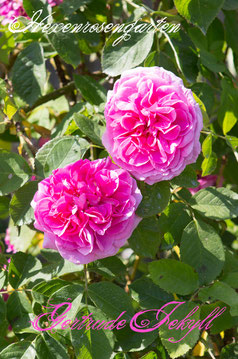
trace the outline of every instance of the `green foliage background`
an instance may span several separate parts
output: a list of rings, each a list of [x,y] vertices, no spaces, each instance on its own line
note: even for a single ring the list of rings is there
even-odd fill
[[[139,0],[66,0],[53,11],[54,22],[88,23],[130,23],[137,20],[153,24],[157,19],[166,17],[168,22],[181,23],[181,30],[175,33],[132,33],[130,41],[122,41],[116,46],[111,46],[119,35],[88,33],[57,33],[49,35],[39,32],[11,33],[6,25],[0,27],[0,220],[1,243],[0,266],[0,284],[3,292],[0,298],[0,358],[113,359],[145,358],[211,358],[232,359],[238,358],[237,332],[238,316],[238,219],[238,126],[238,77],[238,4],[237,0],[156,0],[144,2]],[[89,263],[87,276],[88,287],[85,287],[85,274],[83,268],[64,260],[54,251],[41,249],[43,235],[33,228],[34,215],[30,203],[37,188],[37,183],[50,174],[53,169],[64,166],[81,158],[97,159],[107,156],[100,139],[105,128],[104,109],[107,91],[123,71],[138,66],[161,66],[182,78],[186,87],[191,88],[203,111],[204,127],[201,136],[202,152],[195,164],[188,166],[181,175],[169,182],[161,182],[152,186],[139,183],[144,198],[137,212],[143,219],[124,248],[116,256]],[[216,306],[227,307],[226,313],[214,321],[209,332],[192,331],[181,343],[173,344],[167,340],[172,336],[178,339],[183,333],[163,327],[158,331],[141,334],[136,333],[127,328],[117,331],[74,331],[57,329],[54,333],[49,332],[39,333],[29,324],[34,317],[47,310],[43,307],[50,299],[54,303],[59,303],[70,297],[73,302],[71,318],[90,312],[97,319],[113,320],[124,310],[130,319],[139,310],[158,308],[174,299],[186,302],[185,306],[177,310],[175,317],[181,319],[198,304],[200,309],[193,317],[204,319]],[[197,174],[204,176],[211,174],[217,174],[217,185],[223,180],[222,188],[208,187],[192,196],[188,190],[197,186]],[[43,0],[23,0],[24,8],[29,16],[42,7],[46,16],[52,11]],[[7,226],[18,253],[12,255],[5,252],[3,240]],[[40,149],[39,141],[43,138],[51,139]]]

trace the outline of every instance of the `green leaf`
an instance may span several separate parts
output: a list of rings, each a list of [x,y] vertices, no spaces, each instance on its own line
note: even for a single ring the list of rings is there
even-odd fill
[[[140,187],[142,194],[143,197],[141,202],[136,212],[138,216],[143,217],[149,217],[156,214],[161,213],[167,206],[169,202],[170,198],[170,189],[169,182],[165,181],[160,182],[156,183],[153,186],[144,184],[146,183],[141,183]]]
[[[46,332],[44,332],[36,338],[35,348],[37,353],[37,358],[40,359],[69,359],[69,357],[68,353],[66,349],[60,342],[55,340],[55,339]]]
[[[237,0],[225,0],[223,7],[223,9],[228,10],[234,10],[238,8],[238,5]]]
[[[6,318],[6,313],[7,315],[6,309],[6,305],[2,296],[1,294],[0,299],[0,335],[1,337],[5,337],[7,328],[9,324]],[[2,358],[1,355],[0,357]]]
[[[7,301],[7,317],[10,322],[14,321],[17,317],[21,317],[26,314],[31,313],[32,313],[32,308],[31,303],[26,293],[24,292],[20,292],[14,291],[9,297]]]
[[[154,258],[159,248],[161,240],[161,236],[160,229],[158,224],[158,220],[155,216],[153,217],[149,217],[142,220],[133,232],[129,240],[130,247],[139,255],[147,257]]]
[[[9,209],[10,199],[9,197],[2,197],[4,196],[0,197],[0,219],[4,219],[8,217],[9,213]]]
[[[4,98],[8,96],[7,89],[6,90],[6,85],[5,81],[1,78],[0,79],[0,98],[4,99]]]
[[[9,282],[14,289],[18,288],[23,285],[27,283],[28,281],[32,280],[38,275],[40,270],[42,267],[40,261],[36,258],[29,254],[18,252],[13,255],[9,266]]]
[[[48,35],[50,42],[54,48],[66,63],[70,64],[75,68],[80,64],[81,60],[81,53],[80,49],[77,35],[75,33],[55,32]]]
[[[35,301],[41,304],[46,304],[49,299],[55,292],[59,290],[65,286],[69,285],[69,282],[61,280],[62,279],[54,279],[47,282],[46,281],[42,281],[38,284],[33,287],[32,292],[33,297]]]
[[[172,60],[165,52],[161,52],[153,51],[154,52],[150,52],[148,56],[145,60],[144,65],[146,67],[160,66],[169,71],[171,71],[177,75],[177,71],[175,66]]]
[[[225,254],[223,248],[222,242],[219,236],[212,226],[209,225],[201,220],[197,220],[189,223],[184,230],[182,237],[180,250],[181,256],[181,260],[195,268],[199,276],[199,281],[201,285],[208,284],[217,277],[220,273],[223,267],[225,259]]]
[[[142,357],[140,358],[143,359],[157,359],[158,358],[156,353],[151,351],[152,352],[150,352],[146,354]]]
[[[91,2],[93,0],[66,0],[68,1],[63,1],[60,5],[60,9],[62,10],[65,15],[70,15],[80,8],[82,6],[87,4]]]
[[[210,71],[218,73],[220,72],[224,72],[226,71],[226,67],[224,63],[218,59],[217,58],[217,57],[208,51],[204,50],[202,50],[201,49],[200,54],[201,63],[209,69]]]
[[[161,260],[153,262],[149,264],[149,269],[150,275],[153,281],[163,289],[168,292],[173,293],[184,295],[189,294],[193,292],[197,289],[199,284],[198,279],[198,275],[190,265],[183,263],[173,259],[161,259]]]
[[[10,215],[13,220],[14,224],[17,226],[21,226],[25,224],[30,224],[34,219],[34,213],[33,209],[30,205],[31,202],[35,193],[36,193],[38,186],[38,181],[31,181],[22,187],[14,194],[10,203]]]
[[[238,216],[238,194],[228,189],[223,187],[219,188],[211,187],[203,189],[198,192],[190,199],[190,203],[193,209],[197,210],[201,214],[212,219],[219,220],[225,219],[234,218]]]
[[[223,133],[226,135],[235,125],[236,124],[238,119],[237,114],[236,114],[232,111],[227,111],[225,114],[225,116],[223,122]]]
[[[195,82],[198,74],[198,68],[197,64],[198,62],[198,58],[195,49],[195,47],[189,37],[184,31],[180,30],[179,32],[169,34],[172,43],[179,59],[179,64],[180,62],[181,69],[184,75],[189,82]]]
[[[88,293],[90,298],[98,308],[99,308],[108,316],[113,319],[116,319],[122,312],[126,311],[125,316],[124,314],[125,319],[130,319],[134,312],[133,309],[130,297],[128,296],[122,288],[110,282],[104,282],[100,282],[91,284],[88,289]]]
[[[81,93],[85,100],[89,102],[94,105],[99,105],[106,102],[106,91],[103,86],[98,83],[94,78],[87,76],[78,75],[74,75],[75,84]]]
[[[158,286],[149,278],[144,276],[139,279],[135,281],[129,286],[131,293],[132,298],[139,303],[139,304],[141,308],[150,309],[158,308],[162,306],[164,304],[168,302],[173,300],[173,296],[172,295],[167,293]]]
[[[85,140],[76,136],[66,136],[62,138],[56,138],[48,142],[37,152],[36,157],[36,174],[41,177],[46,177],[50,175],[54,169],[61,168],[78,160],[84,156],[86,152],[89,148],[89,143]]]
[[[204,159],[201,166],[202,170],[202,176],[206,176],[211,174],[212,173],[213,173],[217,166],[217,158],[216,153],[212,152],[211,156],[208,157]]]
[[[223,79],[222,82],[222,93],[220,105],[218,111],[218,120],[221,125],[223,128],[224,135],[225,134],[231,130],[237,121],[238,115],[238,90],[233,87],[232,83],[228,82],[227,80]]]
[[[212,154],[212,135],[210,135],[212,134],[208,135],[205,139],[202,144],[202,151],[205,158],[209,158]]]
[[[227,345],[222,348],[221,353],[220,359],[236,359],[238,355],[238,344],[236,343],[232,343]]]
[[[35,229],[33,230],[31,229],[26,225],[21,226],[20,231],[18,229],[14,224],[12,219],[11,218],[8,226],[10,235],[10,242],[14,247],[16,251],[18,251],[25,252],[30,246],[31,245],[36,234],[36,230]]]
[[[236,35],[238,30],[238,18],[237,11],[224,11],[225,15],[225,28],[226,40],[228,44],[233,50],[236,55],[238,54],[238,48],[237,39]],[[236,2],[236,8],[238,8],[238,5],[237,0],[233,0]]]
[[[204,320],[212,311],[218,307],[220,307],[220,310],[226,306],[226,310],[222,313],[222,315],[216,318],[212,321],[212,325],[210,329],[210,333],[214,335],[238,325],[238,317],[231,316],[228,309],[226,304],[218,301],[218,302],[213,303],[208,305],[202,305],[201,308],[201,319]]]
[[[111,76],[116,76],[120,75],[123,71],[128,70],[137,66],[142,63],[147,56],[151,48],[153,43],[154,35],[153,31],[149,32],[144,31],[141,33],[136,33],[132,31],[129,33],[130,39],[125,41],[122,37],[126,34],[116,33],[112,34],[107,41],[103,50],[102,60],[102,64],[103,72]],[[141,22],[136,25],[144,25],[148,26],[150,24]],[[126,26],[133,25],[131,24],[126,24]],[[122,39],[119,43],[116,42]]]
[[[87,117],[81,114],[75,113],[74,118],[75,122],[81,131],[90,139],[96,144],[100,146],[102,146],[101,138],[105,130],[105,127],[98,124],[94,119],[90,118]]]
[[[238,316],[238,295],[235,290],[228,285],[228,284],[221,282],[216,282],[210,287],[201,289],[199,293],[199,299],[203,301],[203,302],[214,300],[219,300],[229,305],[230,307],[230,312],[231,316]]]
[[[191,219],[187,212],[187,207],[182,203],[174,203],[174,202],[169,204],[169,205],[164,211],[159,218],[159,225],[161,230],[164,234],[166,236],[170,235],[175,242],[175,243],[179,243],[184,229]]]
[[[209,1],[211,0],[174,0],[175,5],[179,13],[184,17],[190,22],[199,27],[200,27],[204,34],[205,34],[208,28],[211,23],[215,18],[219,12],[225,0]]]
[[[88,271],[97,273],[108,279],[113,279],[117,278],[117,281],[120,277],[124,277],[126,273],[126,268],[122,261],[117,257],[119,256],[112,256],[114,257],[109,257],[94,261],[93,262],[88,264]]]
[[[209,120],[208,114],[207,114],[205,105],[204,104],[198,96],[193,92],[193,96],[196,101],[199,105],[200,109],[202,113],[203,119],[203,125],[205,128],[209,126],[210,121]]]
[[[49,302],[56,304],[60,304],[65,302],[69,298],[72,305],[71,309],[70,310],[67,314],[67,320],[74,320],[78,312],[82,305],[81,301],[83,297],[84,289],[83,285],[77,284],[68,283],[68,285],[66,285],[59,289],[53,293],[49,300]],[[62,323],[61,322],[58,329],[60,329]],[[65,309],[65,306],[62,310],[62,313]],[[57,326],[53,328],[57,329]]]
[[[46,81],[46,73],[44,57],[43,50],[42,46],[37,42],[33,42],[20,53],[17,58],[14,64],[12,72],[13,72],[12,79],[14,90],[19,97],[31,106],[35,103],[38,98],[44,94],[44,89]]]
[[[226,274],[222,276],[221,280],[226,283],[233,288],[236,289],[238,288],[238,270],[230,273],[226,273]]]
[[[90,329],[86,330],[84,326],[81,330],[76,329],[71,331],[72,341],[77,359],[85,358],[86,359],[110,359],[113,351],[114,341],[113,335],[112,331],[108,330],[96,330]],[[89,306],[81,309],[77,315],[77,319],[83,316],[88,316],[91,312],[93,321],[108,322],[108,320],[104,313],[101,310],[91,306]]]
[[[33,343],[29,341],[24,340],[11,344],[0,352],[0,355],[1,359],[13,359],[11,358],[18,359],[24,359],[29,358],[33,359],[37,356],[36,355],[35,347]]]
[[[15,153],[11,152],[11,153],[4,150],[0,150],[0,171],[1,175],[0,180],[0,196],[8,194],[15,191],[26,183],[30,177],[32,173],[31,169],[26,161],[20,156]]]
[[[183,330],[180,329],[182,328],[176,329],[177,325],[176,325],[174,329],[169,329],[166,324],[162,325],[159,330],[160,337],[163,344],[167,350],[169,354],[170,358],[180,358],[192,348],[193,348],[199,337],[199,328],[194,328],[191,332],[190,330],[191,326],[195,323],[199,321],[200,315],[200,310],[197,310],[193,315],[189,316],[189,320],[191,320],[190,325],[183,327]],[[174,320],[178,320],[178,324],[181,321],[196,307],[196,303],[186,302],[177,308],[170,316],[170,324]],[[177,343],[174,342],[180,340],[182,340]],[[161,318],[165,317],[163,314]],[[172,342],[169,341],[171,338]]]
[[[188,165],[182,173],[178,176],[174,177],[171,181],[171,183],[178,186],[191,188],[196,187],[200,184],[198,183],[197,179],[197,176],[195,171],[192,167],[191,165]]]
[[[75,113],[79,113],[84,110],[84,104],[82,103],[77,103],[77,104],[73,106],[70,110],[63,118],[63,119],[58,126],[57,124],[57,126],[52,134],[52,138],[59,137],[64,135],[67,129],[71,123],[74,119],[74,117]]]
[[[51,14],[51,7],[47,1],[45,0],[23,0],[23,6],[28,16],[31,18],[33,17],[35,11],[42,10],[42,14],[40,15],[38,20],[37,21],[40,22],[39,20],[43,20],[48,16]],[[47,22],[50,20],[48,19],[46,20],[48,20]]]
[[[204,104],[207,111],[210,113],[213,107],[215,99],[213,89],[206,83],[198,82],[191,86],[192,91],[199,97]]]

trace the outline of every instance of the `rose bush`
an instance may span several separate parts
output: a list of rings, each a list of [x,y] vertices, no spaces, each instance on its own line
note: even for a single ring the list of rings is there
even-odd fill
[[[63,257],[77,264],[85,264],[101,258],[115,255],[131,235],[141,219],[134,213],[142,199],[142,197],[135,180],[125,171],[120,169],[108,158],[90,162],[89,160],[80,160],[71,165],[53,171],[52,175],[39,183],[37,191],[32,202],[36,219],[35,228],[44,232],[44,247],[58,250]]]
[[[190,90],[185,88],[181,79],[172,73],[160,67],[140,68],[125,71],[115,84],[113,90],[108,92],[108,100],[106,104],[105,113],[107,124],[106,132],[103,136],[103,143],[115,162],[123,168],[127,169],[136,178],[149,184],[165,180],[169,180],[180,174],[187,165],[195,162],[201,150],[199,139],[203,124],[201,111]]]

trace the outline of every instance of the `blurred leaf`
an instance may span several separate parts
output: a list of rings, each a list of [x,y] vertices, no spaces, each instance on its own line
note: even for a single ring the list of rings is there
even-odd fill
[[[238,5],[237,0],[225,0],[223,7],[223,9],[228,10],[234,10],[238,8]]]
[[[74,114],[77,113],[82,113],[80,112],[84,110],[84,104],[82,103],[78,103],[72,107],[71,108],[69,112],[65,115],[60,123],[60,124],[57,125],[52,134],[52,138],[59,137],[63,136],[65,133],[67,129],[70,124],[74,119]]]
[[[238,117],[238,90],[233,87],[232,83],[228,82],[227,80],[223,79],[221,83],[222,87],[222,93],[220,105],[218,111],[218,120],[223,129],[224,134],[225,134],[230,131],[237,121]]]
[[[34,13],[38,11],[38,10],[42,10],[42,14],[37,16],[37,20],[40,24],[40,21],[38,20],[43,20],[48,16],[51,14],[51,7],[47,1],[45,0],[23,0],[23,6],[28,16],[31,18],[33,17]],[[48,20],[46,23],[50,22],[49,21],[49,19],[47,19]]]
[[[181,260],[195,268],[199,276],[199,281],[201,285],[208,284],[217,277],[220,273],[223,267],[225,259],[225,254],[223,249],[223,245],[220,237],[214,229],[214,228],[201,220],[197,220],[189,223],[185,228],[182,237],[180,250],[181,256]]]
[[[0,80],[0,98],[4,99],[4,98],[8,96],[7,90],[6,87],[6,83],[1,77]]]
[[[61,168],[78,160],[84,157],[85,153],[89,148],[89,143],[85,140],[76,136],[67,136],[60,138],[56,138],[48,142],[37,152],[36,157],[36,174],[41,177],[46,177],[50,175],[54,169]]]
[[[200,27],[204,34],[205,34],[209,26],[219,12],[225,0],[216,0],[216,2],[212,2],[208,0],[174,0],[175,5],[179,13],[184,17],[190,22]]]
[[[103,72],[111,76],[116,76],[120,75],[123,71],[128,70],[137,66],[142,63],[147,56],[151,48],[153,43],[154,35],[153,31],[149,32],[136,33],[132,31],[129,33],[130,39],[126,41],[123,38],[124,32],[122,36],[121,33],[116,33],[112,34],[106,42],[103,52],[102,59],[102,64]],[[148,27],[149,23],[141,23],[141,22],[136,25],[145,25]],[[121,38],[120,42],[118,44],[117,42]],[[127,24],[128,26],[133,24]]]
[[[139,224],[133,232],[129,240],[130,247],[139,255],[151,258],[154,258],[156,254],[159,249],[159,247],[161,240],[161,235],[158,220],[155,216],[153,217],[144,218]]]
[[[87,76],[78,75],[74,75],[75,84],[85,99],[87,101],[94,105],[99,105],[102,103],[106,102],[106,91],[103,86],[98,83],[94,78]]]
[[[12,71],[12,81],[14,90],[19,97],[31,106],[35,103],[38,98],[43,95],[46,81],[46,73],[44,57],[43,50],[42,46],[37,42],[33,42],[22,51],[19,54],[14,64]]]
[[[138,216],[143,217],[149,217],[156,214],[161,213],[167,206],[169,202],[170,198],[170,189],[169,182],[165,181],[162,181],[151,186],[144,183],[141,183],[141,192],[143,197],[141,202],[136,212]]]
[[[65,15],[70,15],[80,8],[82,6],[87,4],[91,2],[93,0],[66,0],[68,1],[63,1],[60,5],[60,9],[62,10]]]
[[[228,189],[223,187],[219,188],[211,187],[203,189],[196,193],[189,201],[193,209],[197,210],[201,214],[206,217],[213,219],[218,220],[233,218],[238,217],[238,194]]]
[[[15,153],[11,152],[11,153],[4,150],[0,150],[0,171],[1,175],[0,180],[0,195],[5,195],[15,191],[26,183],[32,174],[31,169],[25,159]]]
[[[221,353],[220,359],[236,359],[238,355],[238,343],[232,343],[227,345],[222,348]]]
[[[170,293],[174,293],[178,294],[185,295],[189,294],[193,292],[197,289],[199,284],[198,279],[198,275],[190,265],[183,263],[173,259],[160,259],[149,264],[149,269],[150,275],[153,281],[163,289]]]
[[[228,46],[230,46],[236,54],[237,56],[238,54],[238,48],[237,37],[236,35],[238,31],[238,16],[237,11],[224,11],[225,15],[225,28],[226,40],[228,44]],[[236,8],[238,8],[238,2],[235,0],[236,4]]]
[[[235,290],[228,285],[228,284],[221,282],[215,282],[212,286],[201,289],[199,293],[199,299],[206,303],[207,300],[211,301],[215,300],[219,300],[229,305],[230,307],[230,312],[231,316],[238,316],[238,295]]]
[[[4,219],[8,217],[9,213],[9,209],[10,199],[9,197],[0,197],[0,219]]]
[[[205,50],[201,50],[200,53],[200,58],[203,65],[207,67],[210,71],[218,73],[221,72],[226,72],[226,68],[225,64],[218,59],[211,53]]]
[[[6,309],[6,305],[2,296],[1,294],[0,296],[0,335],[1,337],[5,337],[7,328],[8,328],[8,324],[9,324],[6,317],[7,312]],[[1,358],[3,357],[1,356],[0,356]]]
[[[19,189],[13,196],[10,203],[10,215],[13,220],[14,224],[17,226],[22,226],[22,225],[31,223],[34,219],[34,213],[33,209],[30,204],[33,198],[33,197],[37,190],[38,186],[38,181],[31,181]]]
[[[41,262],[36,258],[29,254],[23,253],[24,252],[20,252],[13,254],[9,267],[9,282],[14,289],[16,289],[25,284],[29,281],[34,279],[39,273],[42,267]]]

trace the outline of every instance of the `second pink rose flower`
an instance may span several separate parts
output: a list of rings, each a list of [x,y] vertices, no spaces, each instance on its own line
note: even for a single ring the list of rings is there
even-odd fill
[[[202,115],[199,105],[195,100],[191,90],[184,87],[182,80],[171,72],[167,71],[161,67],[139,67],[123,73],[120,79],[116,81],[113,90],[109,91],[107,103],[105,108],[106,126],[106,131],[103,136],[103,143],[115,163],[128,171],[137,179],[151,185],[157,182],[171,179],[180,174],[188,164],[195,162],[201,150],[199,139],[203,123]]]

